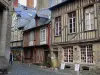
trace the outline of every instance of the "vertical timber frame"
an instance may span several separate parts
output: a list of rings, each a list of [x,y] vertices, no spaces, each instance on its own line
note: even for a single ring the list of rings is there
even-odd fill
[[[95,16],[94,20],[95,22],[94,21],[95,25],[95,29],[96,27],[96,20],[97,22],[96,17],[96,13],[97,13],[95,9],[96,7],[97,9],[96,4],[96,0],[95,2],[91,2],[90,0],[87,2],[86,0],[82,1],[84,0],[80,0],[78,1],[74,1],[76,2],[69,3],[65,5],[63,5],[57,8],[52,10],[52,18],[54,21],[54,23],[52,24],[54,27],[54,32],[55,30],[55,17],[60,16],[61,16],[62,21],[61,24],[62,25],[61,28],[62,26],[61,31],[62,35],[59,37],[55,37],[54,35],[51,37],[54,37],[54,41],[52,42],[57,43],[63,43],[69,41],[69,42],[72,41],[80,41],[83,40],[81,41],[86,40],[88,41],[89,40],[96,39],[94,38],[98,39],[98,37],[97,37],[99,32],[97,31],[99,30],[85,31],[84,30],[84,8],[89,6],[92,5],[93,5],[93,6],[95,13],[94,17]],[[77,16],[76,23],[76,33],[74,34],[69,34],[68,30],[69,28],[68,23],[69,25],[68,20],[68,13],[73,12],[71,11],[76,11],[76,18]],[[58,41],[59,38],[60,41]],[[78,6],[77,4],[78,2]],[[78,16],[79,15],[81,16]],[[98,27],[97,28],[98,30]]]

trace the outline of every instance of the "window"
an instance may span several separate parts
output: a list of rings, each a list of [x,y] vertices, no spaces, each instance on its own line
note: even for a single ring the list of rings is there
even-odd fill
[[[36,34],[37,34],[36,30],[34,30],[34,41],[36,41]]]
[[[30,33],[29,40],[32,41],[34,40],[34,34],[32,30]]]
[[[86,63],[93,63],[93,54],[92,45],[87,45],[89,46],[81,46],[81,62]]]
[[[60,36],[61,34],[61,17],[59,16],[60,17],[56,17],[55,20],[55,36]]]
[[[33,30],[32,32],[31,30],[29,37],[29,46],[33,46],[34,34]]]
[[[85,8],[85,12],[84,10],[85,14],[84,12],[85,18],[85,28],[86,32],[88,30],[93,30],[94,28],[94,9],[92,5],[91,7]]]
[[[46,41],[46,30],[44,26],[42,29],[41,27],[40,34],[40,42],[42,42]]]
[[[67,47],[69,48],[64,48],[64,58],[65,56],[64,61],[67,62],[73,62],[73,47]]]
[[[76,12],[73,12],[68,14],[69,18],[69,33],[74,33],[75,32],[75,28],[76,18]]]

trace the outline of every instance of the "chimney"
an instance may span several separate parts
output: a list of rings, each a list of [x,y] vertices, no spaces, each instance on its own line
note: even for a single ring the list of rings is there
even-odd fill
[[[15,6],[13,7],[18,7],[18,0],[14,0],[13,5]]]
[[[32,8],[34,7],[34,0],[27,0],[27,7]]]

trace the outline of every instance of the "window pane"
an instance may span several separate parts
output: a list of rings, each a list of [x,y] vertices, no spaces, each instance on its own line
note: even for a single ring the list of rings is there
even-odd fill
[[[72,33],[72,29],[70,29],[70,33]]]
[[[93,56],[92,45],[87,45],[89,46],[87,46],[82,47],[81,45],[81,62],[88,63],[93,63]]]
[[[72,24],[72,19],[70,19],[70,24]]]
[[[73,18],[73,22],[75,23],[75,18]]]
[[[73,32],[75,32],[75,26],[73,29]]]
[[[59,35],[61,35],[61,22],[59,22]]]
[[[94,22],[94,15],[95,14],[91,13],[90,20],[91,24],[90,22],[91,26],[91,28],[94,29],[94,25],[95,27]]]
[[[34,31],[30,32],[30,36],[29,37],[31,42],[33,39],[33,32]]]
[[[70,24],[70,33],[72,33],[72,24]]]
[[[82,47],[81,48],[81,62],[86,62],[86,48]]]
[[[45,35],[46,37],[46,32],[45,28],[41,28],[41,29],[40,33],[41,31],[40,36],[41,34],[40,41],[42,42],[46,40],[46,39]]]
[[[85,14],[84,12],[85,16],[85,30],[90,30],[94,29],[94,9],[92,5],[91,7],[85,8]],[[87,27],[88,24],[88,29]]]
[[[93,63],[93,55],[92,46],[88,46],[87,51],[87,62],[89,63]]]
[[[55,35],[58,36],[61,34],[61,17],[56,17],[55,20]]]
[[[70,33],[76,32],[75,31],[75,20],[76,14],[77,13],[73,12],[69,14],[69,29]]]
[[[58,35],[58,24],[56,24],[56,28],[55,29],[56,35]]]
[[[73,62],[73,47],[66,47],[68,48],[64,48],[64,61],[67,62]]]
[[[70,29],[72,29],[72,24],[70,24]]]

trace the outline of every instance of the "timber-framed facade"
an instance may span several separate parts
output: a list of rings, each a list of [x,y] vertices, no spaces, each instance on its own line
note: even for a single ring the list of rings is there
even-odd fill
[[[58,63],[56,66],[57,67],[61,65],[61,62],[65,62],[66,64],[72,68],[73,68],[74,64],[77,63],[78,63],[82,66],[86,66],[90,68],[90,70],[93,66],[97,65],[98,67],[100,62],[99,63],[100,56],[99,52],[100,44],[100,24],[99,26],[100,20],[100,1],[98,0],[68,0],[61,3],[50,8],[50,9],[52,13],[51,18],[52,16],[51,35],[51,53],[52,59],[56,58]]]
[[[50,21],[49,16],[50,10],[46,9],[41,9],[43,10],[36,12],[38,13],[35,13],[32,22],[33,20],[34,25],[30,24],[30,26],[28,25],[26,26],[26,30],[24,30],[23,35],[23,46],[24,52],[23,50],[24,54],[24,62],[29,63],[42,65],[46,65],[46,66],[50,67],[50,25],[51,19]],[[41,11],[44,12],[42,15]]]

